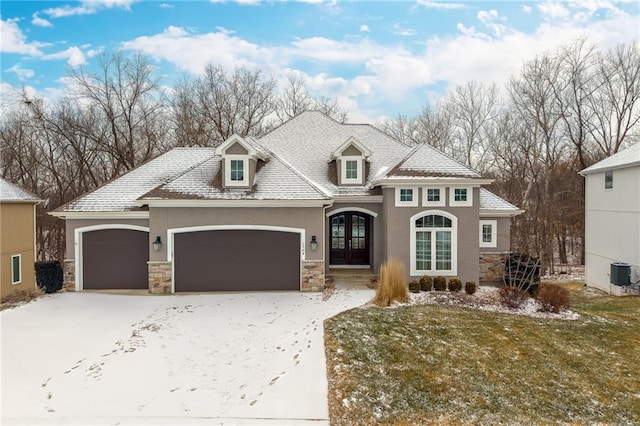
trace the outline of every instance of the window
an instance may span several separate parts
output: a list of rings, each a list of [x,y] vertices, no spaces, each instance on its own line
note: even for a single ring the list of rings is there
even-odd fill
[[[457,274],[457,228],[457,219],[448,213],[437,211],[431,211],[412,217],[411,254],[411,275],[419,275],[431,272],[449,276]]]
[[[244,160],[232,160],[230,161],[231,169],[230,171],[231,175],[231,180],[234,181],[243,181],[244,179]]]
[[[362,173],[362,166],[363,160],[357,157],[349,157],[353,159],[347,159],[343,156],[341,163],[341,184],[363,184]]]
[[[356,160],[347,160],[346,163],[346,179],[358,179],[358,165]]]
[[[395,188],[396,198],[396,207],[403,206],[418,206],[418,199],[416,191],[414,191],[414,188]]]
[[[423,193],[423,206],[445,206],[444,188],[424,188]]]
[[[472,206],[473,200],[472,201],[473,196],[472,187],[451,187],[450,190],[450,206]]]
[[[479,223],[479,247],[497,247],[497,220],[481,220]]]
[[[606,171],[605,172],[605,189],[613,189],[613,170],[608,170]]]
[[[12,255],[12,260],[11,264],[12,266],[12,284],[19,284],[21,281],[21,255],[14,255],[13,257]]]

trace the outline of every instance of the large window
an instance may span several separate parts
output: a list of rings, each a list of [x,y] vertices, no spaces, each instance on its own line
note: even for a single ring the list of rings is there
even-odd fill
[[[12,261],[11,263],[12,267],[12,284],[19,284],[21,281],[21,256],[19,255],[15,255],[11,257]]]
[[[455,275],[457,271],[456,241],[457,237],[457,219],[448,213],[439,211],[428,211],[412,218],[411,264],[411,275],[419,275],[427,273],[435,273],[443,275]]]

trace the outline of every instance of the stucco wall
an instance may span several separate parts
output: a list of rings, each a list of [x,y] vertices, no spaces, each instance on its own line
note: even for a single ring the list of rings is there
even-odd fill
[[[310,208],[252,208],[150,208],[150,240],[155,240],[156,236],[160,236],[165,243],[159,252],[150,251],[150,261],[162,261],[167,259],[166,242],[168,229],[198,226],[245,225],[255,225],[289,227],[305,229],[305,256],[307,260],[323,260],[324,245],[323,232],[324,217],[322,208],[318,207]],[[317,236],[318,246],[316,251],[311,250],[310,241],[313,235]]]
[[[585,243],[585,256],[586,266],[585,271],[587,284],[608,291],[612,291],[610,280],[610,263],[615,262],[625,262],[631,265],[631,281],[640,281],[640,166],[613,170],[613,188],[605,189],[604,185],[605,175],[604,171],[586,176]]]
[[[473,188],[473,205],[469,207],[449,207],[448,199],[445,207],[422,207],[422,191],[418,191],[419,195],[419,207],[395,207],[395,188],[386,188],[382,191],[384,196],[383,209],[383,214],[386,219],[386,225],[385,258],[394,257],[405,261],[406,274],[410,274],[411,242],[410,232],[411,228],[411,217],[419,213],[435,210],[444,211],[455,216],[458,222],[457,227],[457,277],[463,281],[473,281],[478,282],[479,272],[479,188]]]
[[[497,223],[497,243],[496,247],[480,247],[480,253],[486,253],[505,252],[510,250],[510,238],[511,222],[511,218],[507,217],[480,217],[479,220],[495,220]],[[478,229],[478,239],[480,235],[480,229]]]
[[[35,205],[31,203],[0,203],[0,271],[1,289],[0,298],[16,290],[33,289],[36,285],[34,267],[36,254],[35,249]],[[12,258],[15,254],[21,256],[21,283],[12,285]]]

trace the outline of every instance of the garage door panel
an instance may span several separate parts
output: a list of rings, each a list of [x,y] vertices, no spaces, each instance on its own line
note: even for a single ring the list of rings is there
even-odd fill
[[[142,231],[122,229],[110,229],[87,232],[82,233],[83,289],[148,289],[148,269],[149,243],[148,232]]]
[[[229,291],[252,290],[256,291],[271,290],[300,290],[300,234],[296,233],[258,230],[217,230],[185,233],[179,233],[174,236],[174,273],[176,291]]]

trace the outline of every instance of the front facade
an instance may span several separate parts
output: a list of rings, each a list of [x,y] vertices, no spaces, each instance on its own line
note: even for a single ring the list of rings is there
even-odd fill
[[[629,281],[633,283],[640,281],[640,144],[636,144],[580,172],[585,178],[585,276],[587,285],[618,295],[633,293],[633,288],[628,285]],[[614,265],[614,277],[611,276],[612,268],[611,264],[621,264],[629,266],[630,277],[620,280],[615,274],[617,265]]]
[[[430,275],[456,276],[465,281],[499,281],[503,253],[509,249],[510,218],[521,211],[482,187],[491,182],[427,145],[410,148],[369,125],[344,125],[316,112],[307,111],[258,140],[233,136],[218,148],[177,148],[51,213],[66,220],[67,237],[66,282],[69,289],[146,288],[153,293],[254,290],[323,290],[325,274],[334,269],[347,268],[375,272],[388,257],[404,261],[409,278]]]
[[[36,227],[35,223],[36,213],[36,206],[40,201],[37,197],[9,182],[0,177],[0,299],[18,290],[31,290],[36,288],[35,271],[36,250],[35,241]]]

